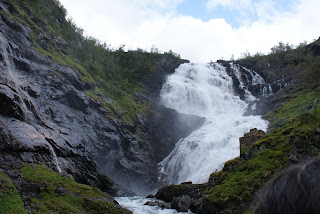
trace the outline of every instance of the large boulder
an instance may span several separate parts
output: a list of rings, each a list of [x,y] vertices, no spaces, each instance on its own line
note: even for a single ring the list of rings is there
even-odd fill
[[[179,212],[188,212],[190,206],[192,202],[192,198],[191,200],[190,196],[186,195],[184,195],[177,197],[173,198],[172,202],[171,203],[171,207],[172,209],[176,209]]]

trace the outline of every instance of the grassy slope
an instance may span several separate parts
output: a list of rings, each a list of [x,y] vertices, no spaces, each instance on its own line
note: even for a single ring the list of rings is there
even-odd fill
[[[20,197],[18,192],[12,181],[2,172],[0,172],[0,214],[12,213],[13,214],[25,214],[26,212],[23,201]]]
[[[57,173],[46,167],[41,165],[28,164],[24,164],[20,171],[24,179],[31,184],[34,183],[41,186],[39,194],[35,197],[29,199],[31,208],[34,213],[94,213],[98,214],[107,213],[113,214],[126,212],[126,210],[116,205],[112,202],[112,198],[96,188],[78,183],[71,179],[63,177]]]
[[[32,197],[27,199],[25,202],[27,204],[26,208],[13,182],[2,172],[0,172],[0,214],[22,214],[27,213],[26,209],[35,213],[60,213],[64,214],[75,213],[82,213],[103,214],[107,213],[112,214],[120,214],[128,212],[119,206],[114,204],[112,198],[98,189],[90,186],[77,183],[73,179],[64,177],[53,171],[47,167],[41,165],[29,164],[25,164],[20,168],[21,178],[25,181],[22,183],[32,189],[29,193]],[[34,186],[40,187],[39,191]]]
[[[203,201],[202,206],[202,210],[219,209],[224,213],[252,213],[253,207],[248,210],[254,197],[255,192],[259,189],[273,176],[278,172],[292,163],[299,162],[316,155],[320,154],[320,87],[319,83],[320,71],[319,57],[305,53],[301,55],[302,51],[300,47],[299,48],[267,56],[250,57],[239,63],[250,65],[250,63],[262,62],[269,65],[269,69],[263,70],[270,79],[276,79],[281,75],[285,73],[287,78],[293,78],[298,82],[274,102],[279,102],[279,107],[271,110],[265,116],[270,122],[269,132],[263,137],[254,143],[247,154],[246,158],[237,158],[226,163],[222,171],[211,174],[209,182],[213,187],[208,191],[207,196]],[[270,67],[270,65],[278,65],[281,63],[281,68]]]

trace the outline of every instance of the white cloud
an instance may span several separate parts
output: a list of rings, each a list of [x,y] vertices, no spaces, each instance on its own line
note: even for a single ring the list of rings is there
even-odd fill
[[[240,9],[238,10],[249,7],[251,4],[251,0],[208,0],[206,5],[207,9],[213,9],[219,6],[227,7],[231,9]]]
[[[254,22],[249,21],[244,25],[238,28],[234,28],[223,19],[213,19],[207,22],[188,16],[184,16],[176,14],[175,9],[183,0],[176,0],[172,1],[150,0],[93,0],[89,3],[85,0],[65,0],[61,0],[62,4],[66,7],[69,13],[80,27],[84,28],[87,34],[91,35],[114,46],[125,44],[129,47],[134,48],[140,47],[146,49],[154,45],[164,52],[170,49],[176,52],[180,53],[182,57],[195,61],[205,61],[216,60],[223,57],[229,59],[233,53],[237,58],[242,53],[248,51],[252,53],[261,52],[267,53],[272,46],[276,45],[280,41],[292,43],[296,45],[305,40],[310,41],[319,37],[320,22],[318,22],[320,15],[317,10],[320,8],[320,1],[316,0],[299,0],[291,12],[284,13],[275,10],[273,3],[266,0],[250,5],[251,9],[257,14],[258,20]],[[227,3],[232,1],[226,0]]]

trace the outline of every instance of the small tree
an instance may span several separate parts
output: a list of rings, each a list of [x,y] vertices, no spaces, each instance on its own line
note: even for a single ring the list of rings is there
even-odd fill
[[[271,54],[276,54],[283,53],[287,51],[293,50],[293,45],[289,44],[290,43],[285,44],[281,41],[280,43],[279,41],[279,44],[271,48]]]
[[[154,45],[153,44],[150,50],[151,53],[158,53],[156,54],[160,53],[159,49]]]

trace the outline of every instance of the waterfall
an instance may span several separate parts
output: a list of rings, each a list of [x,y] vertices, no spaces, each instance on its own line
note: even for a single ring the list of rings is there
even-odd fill
[[[189,63],[180,65],[173,74],[169,76],[161,91],[160,97],[163,104],[167,107],[172,108],[181,113],[196,115],[206,118],[203,126],[193,132],[187,137],[177,142],[174,149],[163,161],[159,163],[159,179],[164,180],[175,184],[187,181],[191,181],[195,183],[206,182],[212,172],[221,169],[224,163],[229,160],[239,156],[239,138],[252,128],[256,128],[266,130],[267,126],[267,122],[262,120],[260,116],[243,116],[251,99],[242,100],[234,94],[232,77],[228,76],[225,68],[217,63],[207,64],[195,64]],[[256,75],[255,84],[263,82],[262,77]],[[240,86],[244,87],[247,82],[240,82]],[[248,90],[245,94],[254,98]],[[235,73],[236,76],[240,79],[240,73]],[[237,68],[233,72],[240,72]]]
[[[58,171],[58,173],[59,173],[63,172],[61,171],[61,167],[60,167],[58,159],[54,150],[51,144],[49,143],[48,142],[49,149],[54,160],[56,167]]]

